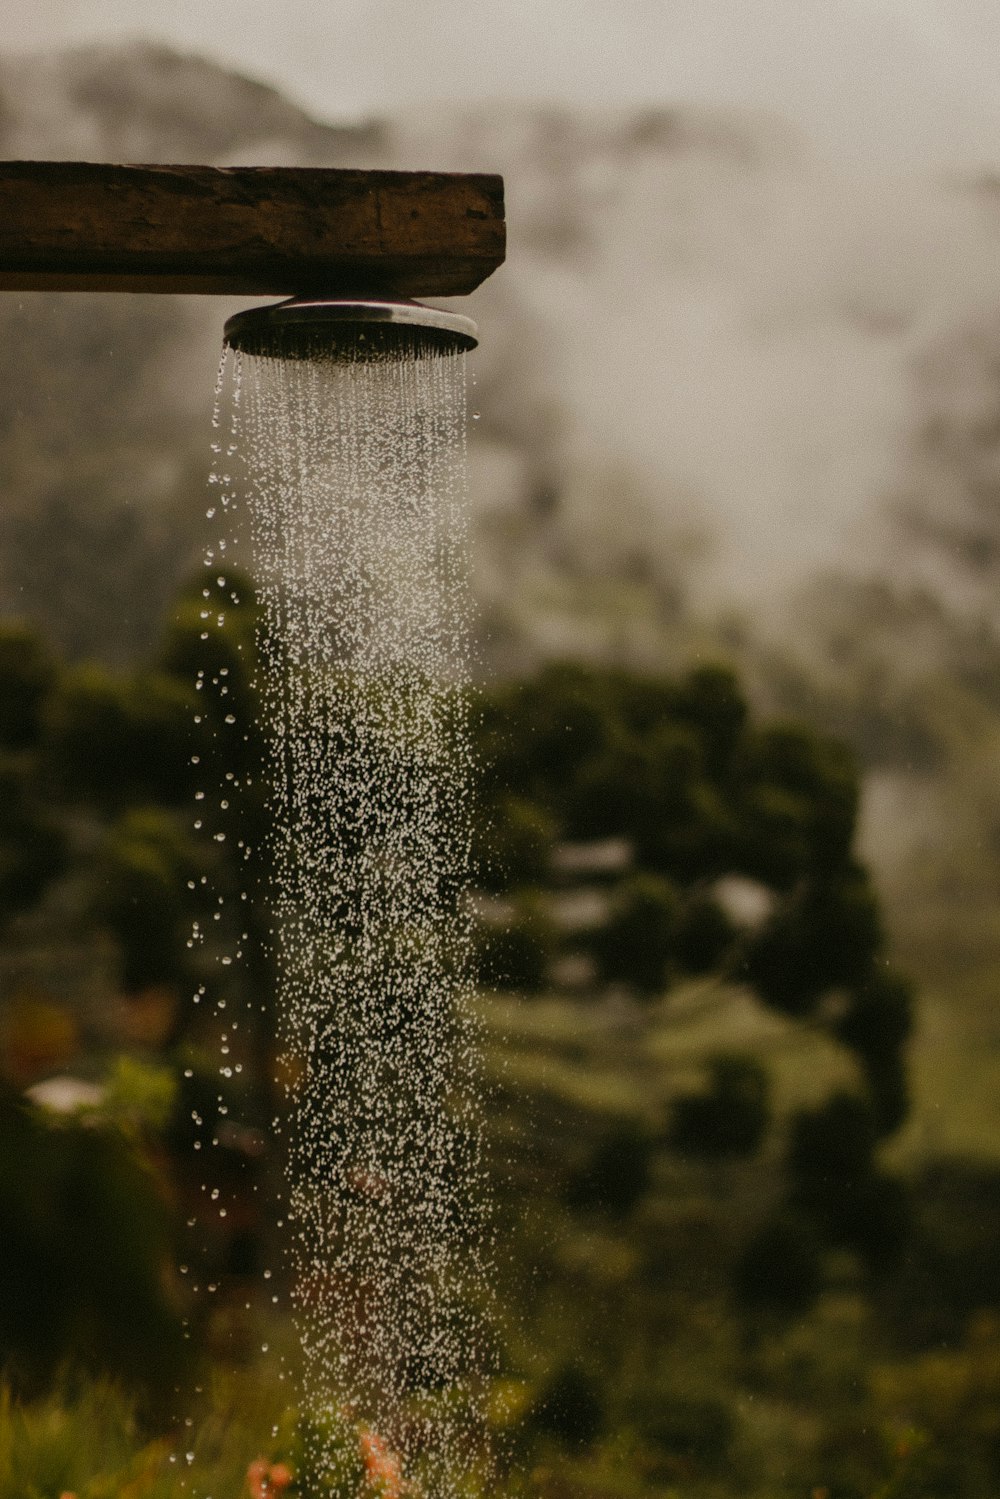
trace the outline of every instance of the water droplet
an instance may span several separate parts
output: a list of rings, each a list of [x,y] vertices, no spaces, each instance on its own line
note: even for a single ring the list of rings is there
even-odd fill
[[[272,944],[290,959],[279,971],[275,1000],[288,1106],[309,1121],[310,1156],[293,1128],[286,1209],[277,1223],[296,1262],[321,1265],[328,1254],[329,1208],[340,1214],[344,1258],[367,1267],[398,1309],[398,1325],[347,1354],[338,1375],[359,1389],[392,1388],[399,1342],[440,1350],[442,1380],[478,1341],[474,1296],[454,1307],[428,1293],[428,1275],[460,1283],[467,1263],[452,1204],[482,1198],[479,1185],[450,1176],[476,1113],[441,1116],[437,1078],[466,1076],[475,1039],[463,1007],[468,935],[463,915],[441,897],[440,870],[460,860],[468,813],[468,741],[454,709],[456,687],[468,681],[468,517],[464,501],[464,359],[384,363],[368,348],[362,361],[235,360],[230,435],[251,475],[236,486],[246,523],[259,608],[261,728],[270,749],[274,884],[269,899]],[[352,1308],[323,1291],[301,1316],[306,1399],[329,1390],[327,1355],[337,1323]],[[461,1471],[462,1421],[450,1418],[434,1436],[438,1472]],[[405,1057],[390,1106],[384,1088],[386,1062]],[[347,1117],[339,1103],[347,1092],[375,1101]],[[309,1184],[328,1181],[337,1201],[319,1206]],[[430,1050],[428,1037],[455,1036],[453,1053]],[[399,1034],[399,1008],[383,1001],[396,995],[412,1017]],[[245,718],[237,748],[245,758],[251,725]],[[231,832],[246,859],[252,852],[234,825]]]

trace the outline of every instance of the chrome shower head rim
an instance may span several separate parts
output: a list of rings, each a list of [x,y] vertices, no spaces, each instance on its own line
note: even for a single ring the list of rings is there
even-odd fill
[[[433,308],[411,300],[395,300],[372,297],[343,296],[339,297],[294,297],[279,303],[243,310],[227,320],[224,329],[224,342],[238,352],[278,358],[321,357],[326,345],[334,352],[338,346],[338,333],[353,341],[351,348],[363,350],[369,333],[378,330],[404,347],[409,333],[415,343],[423,334],[432,352],[455,355],[477,347],[478,333],[476,322],[464,315]]]

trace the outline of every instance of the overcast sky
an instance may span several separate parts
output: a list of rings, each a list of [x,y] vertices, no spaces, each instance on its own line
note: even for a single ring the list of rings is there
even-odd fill
[[[131,0],[6,0],[5,46],[31,50],[101,39],[152,36],[272,81],[324,119],[387,111],[432,100],[507,97],[603,104],[647,102],[683,97],[768,105],[798,118],[831,143],[898,157],[1000,161],[1000,9],[995,0],[280,0],[164,0],[157,8]]]

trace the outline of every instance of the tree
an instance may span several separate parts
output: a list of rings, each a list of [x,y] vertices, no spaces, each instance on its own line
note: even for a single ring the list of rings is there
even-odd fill
[[[856,1251],[871,1274],[878,1276],[898,1260],[909,1228],[908,1195],[901,1182],[880,1170],[876,1158],[880,1127],[872,1102],[842,1090],[816,1109],[799,1111],[793,1121],[789,1146],[790,1204],[807,1218],[828,1243]]]
[[[579,940],[595,958],[602,982],[622,982],[647,995],[664,988],[671,973],[726,972],[747,982],[766,1005],[793,1019],[823,1017],[833,1036],[856,1053],[864,1071],[880,1133],[891,1133],[904,1119],[907,1105],[904,1059],[912,998],[906,982],[886,971],[884,932],[878,900],[867,871],[853,852],[860,784],[854,758],[841,743],[800,723],[755,724],[731,670],[703,664],[677,680],[608,669],[558,663],[526,681],[497,683],[483,693],[476,751],[483,767],[484,797],[501,826],[506,813],[511,857],[484,870],[490,889],[515,891],[522,882],[544,887],[544,845],[549,839],[619,838],[632,849],[633,868],[609,890],[608,919]],[[742,929],[715,897],[715,884],[729,874],[760,883],[773,897],[771,913],[758,928]]]
[[[589,940],[603,981],[628,985],[642,995],[651,996],[661,994],[667,983],[668,970],[675,946],[679,922],[680,898],[675,886],[656,874],[640,873],[624,881],[615,893],[609,918]]]

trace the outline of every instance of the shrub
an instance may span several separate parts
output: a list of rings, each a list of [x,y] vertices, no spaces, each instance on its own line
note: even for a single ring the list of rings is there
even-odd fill
[[[734,1293],[738,1305],[746,1312],[763,1312],[792,1317],[808,1310],[819,1294],[822,1284],[821,1245],[815,1230],[809,1222],[786,1212],[775,1216],[764,1224],[751,1239],[745,1248],[736,1269],[734,1280]]]
[[[569,1204],[578,1209],[597,1209],[614,1218],[623,1219],[631,1213],[648,1190],[651,1180],[652,1140],[649,1132],[637,1123],[626,1122],[615,1126],[597,1145],[586,1164],[571,1179],[568,1195]]]
[[[603,1432],[606,1422],[606,1410],[601,1386],[593,1376],[576,1365],[568,1364],[558,1369],[545,1384],[530,1414],[531,1423],[539,1432],[554,1438],[567,1448],[586,1448],[592,1445]]]
[[[28,1390],[51,1380],[54,1371],[64,1363],[118,1375],[148,1393],[170,1385],[183,1361],[180,1323],[164,1287],[170,1243],[168,1216],[156,1184],[130,1143],[117,1130],[47,1120],[8,1096],[0,1099],[0,1127],[5,1145],[0,1164],[0,1214],[6,1227],[0,1239],[0,1362]]]
[[[624,881],[616,897],[612,911],[606,923],[591,939],[590,944],[604,982],[623,982],[643,995],[656,995],[664,989],[677,929],[680,900],[674,885],[657,875],[641,874]]]
[[[768,1075],[762,1064],[752,1057],[721,1053],[708,1061],[710,1084],[707,1091],[684,1095],[675,1100],[668,1138],[672,1147],[681,1153],[708,1158],[748,1157],[758,1149],[770,1124],[770,1089]]]

